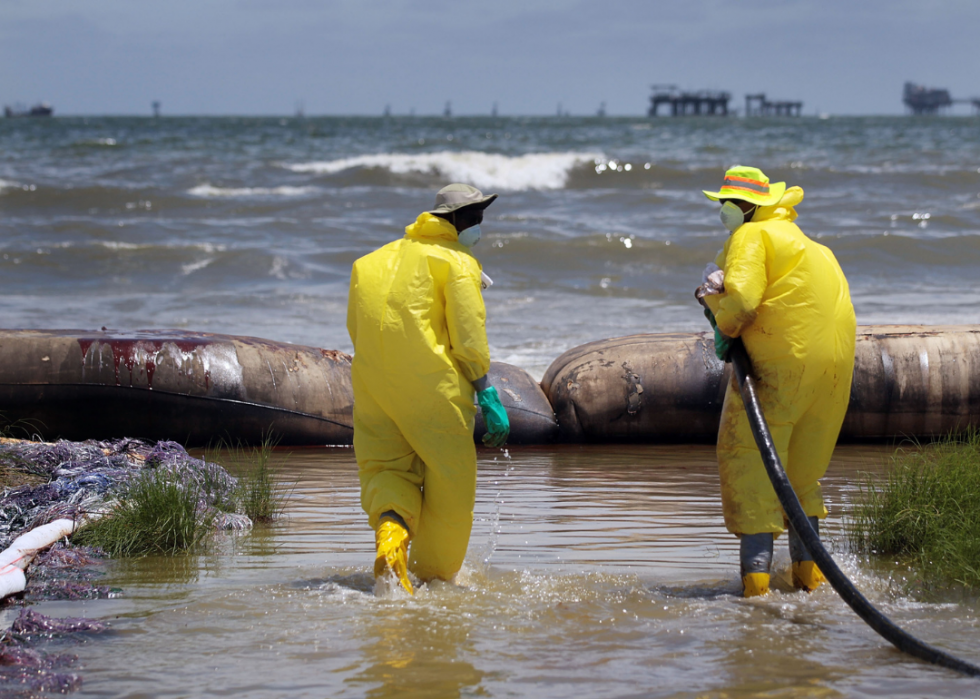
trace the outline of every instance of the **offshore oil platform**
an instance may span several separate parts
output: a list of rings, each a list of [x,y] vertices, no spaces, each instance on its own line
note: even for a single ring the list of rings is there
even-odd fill
[[[653,93],[650,98],[649,117],[657,117],[662,105],[668,105],[670,116],[685,116],[690,115],[703,116],[725,116],[729,114],[728,106],[731,96],[729,92],[704,90],[691,92],[679,90],[676,85],[652,85]]]
[[[660,115],[661,107],[666,105],[669,116],[727,116],[733,112],[729,108],[728,104],[731,99],[731,93],[724,91],[701,90],[697,91],[682,91],[675,85],[653,85],[648,112],[649,117],[656,117]],[[769,101],[764,93],[746,95],[745,116],[784,116],[799,117],[802,113],[803,101]]]
[[[930,88],[910,82],[905,82],[903,93],[903,102],[912,115],[931,115],[940,113],[958,103],[971,103],[976,112],[980,115],[980,98],[953,99],[948,89]]]
[[[745,97],[745,116],[788,116],[797,117],[801,116],[803,103],[802,101],[769,101],[764,93],[748,94]]]

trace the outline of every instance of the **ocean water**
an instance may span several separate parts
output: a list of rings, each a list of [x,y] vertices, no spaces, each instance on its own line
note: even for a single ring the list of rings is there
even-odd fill
[[[701,190],[718,188],[724,168],[737,163],[758,165],[773,179],[805,188],[798,224],[835,252],[850,282],[859,323],[980,323],[980,118],[681,119],[613,118],[228,118],[66,118],[0,121],[0,322],[4,328],[174,328],[247,335],[350,351],[345,325],[348,273],[355,258],[399,236],[448,181],[464,181],[501,196],[487,212],[483,239],[474,250],[495,285],[485,293],[493,358],[521,365],[538,378],[560,352],[588,341],[632,333],[706,328],[692,291],[727,234]]]

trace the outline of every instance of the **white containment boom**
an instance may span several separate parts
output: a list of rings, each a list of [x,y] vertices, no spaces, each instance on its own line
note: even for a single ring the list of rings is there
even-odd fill
[[[26,585],[26,580],[24,572],[37,553],[63,538],[70,536],[82,522],[76,522],[70,519],[60,519],[38,527],[16,538],[7,549],[0,553],[0,599],[24,590]]]

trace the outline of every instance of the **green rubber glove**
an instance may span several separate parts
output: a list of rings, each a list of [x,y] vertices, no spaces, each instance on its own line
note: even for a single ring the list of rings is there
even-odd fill
[[[709,308],[705,307],[704,314],[714,330],[714,335],[715,353],[718,359],[726,363],[730,361],[729,356],[731,347],[732,339],[722,333],[718,327],[712,312]]]
[[[491,386],[477,393],[478,401],[487,430],[482,439],[484,445],[492,447],[502,447],[509,437],[510,425],[506,411],[502,405],[497,390]]]

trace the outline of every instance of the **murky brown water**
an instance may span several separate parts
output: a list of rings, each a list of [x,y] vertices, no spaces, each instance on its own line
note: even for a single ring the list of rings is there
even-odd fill
[[[516,449],[481,453],[476,523],[461,585],[436,584],[421,588],[413,599],[394,592],[376,598],[371,577],[372,538],[359,507],[354,454],[348,449],[294,450],[287,459],[287,477],[297,480],[285,523],[241,536],[224,538],[210,555],[176,559],[149,559],[109,564],[108,582],[125,590],[121,598],[91,602],[41,604],[37,610],[50,615],[82,615],[108,620],[114,631],[73,648],[85,681],[80,696],[171,697],[222,696],[249,697],[753,697],[978,696],[979,683],[904,657],[871,632],[826,586],[810,596],[790,591],[784,538],[777,545],[777,565],[784,575],[768,599],[745,601],[738,596],[737,541],[723,530],[712,447],[590,447]],[[840,448],[824,485],[832,512],[825,531],[848,575],[895,621],[928,641],[975,662],[980,661],[980,605],[975,601],[915,602],[862,562],[842,552],[839,524],[858,471],[879,469],[885,451],[876,447]]]

